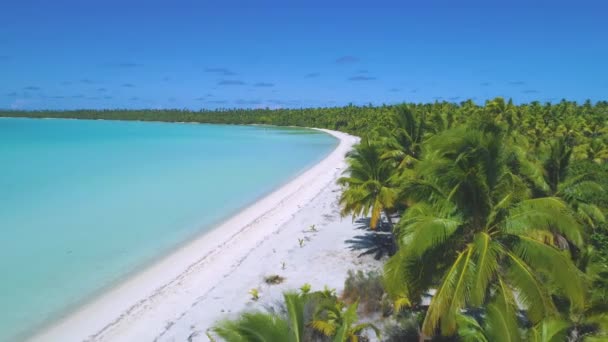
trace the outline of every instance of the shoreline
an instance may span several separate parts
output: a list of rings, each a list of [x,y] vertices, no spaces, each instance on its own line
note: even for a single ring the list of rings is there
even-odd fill
[[[240,263],[252,248],[276,234],[276,230],[291,219],[302,207],[313,200],[340,175],[344,167],[344,156],[358,139],[345,133],[318,129],[339,139],[338,145],[319,162],[209,231],[201,234],[150,266],[132,276],[33,336],[30,341],[80,341],[129,340],[127,332],[131,326],[143,320],[152,321],[163,321],[177,312],[191,300],[214,289],[216,284]],[[157,312],[156,308],[168,301],[172,303],[168,313],[165,308]],[[144,337],[136,333],[137,338]],[[182,302],[176,305],[173,301]],[[155,330],[149,326],[147,330]],[[192,293],[195,298],[189,298]]]
[[[252,125],[203,123],[193,122],[176,122],[131,120],[126,122],[143,123],[176,124],[188,125],[241,126],[245,127],[249,126],[260,127],[306,129],[320,131],[331,136],[336,142],[334,148],[320,157],[320,158],[307,166],[273,188],[256,197],[251,203],[246,204],[223,216],[205,227],[209,228],[195,234],[188,240],[178,243],[165,252],[152,258],[127,274],[119,279],[112,282],[95,291],[90,295],[82,300],[55,315],[52,319],[48,319],[33,327],[25,333],[18,336],[26,341],[36,341],[41,333],[54,328],[57,325],[82,311],[82,309],[96,302],[102,297],[113,291],[141,273],[153,267],[181,249],[191,244],[192,240],[196,240],[201,238],[215,229],[223,225],[235,216],[255,205],[266,197],[278,191],[283,187],[295,180],[332,154],[340,143],[340,139],[333,134],[324,129],[293,126],[282,126],[251,124]],[[124,122],[121,120],[112,120],[98,119],[94,120],[84,119],[60,118],[28,118],[16,117],[16,119],[41,120],[60,120]],[[13,117],[0,117],[0,119],[7,118]]]

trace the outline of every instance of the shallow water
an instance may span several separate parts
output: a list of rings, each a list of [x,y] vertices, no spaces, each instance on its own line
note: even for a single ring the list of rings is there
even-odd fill
[[[0,119],[0,275],[0,341],[17,340],[111,285],[194,236],[203,232],[279,186],[326,156],[337,145],[337,140],[329,135],[312,130],[288,128],[105,121],[10,119]]]

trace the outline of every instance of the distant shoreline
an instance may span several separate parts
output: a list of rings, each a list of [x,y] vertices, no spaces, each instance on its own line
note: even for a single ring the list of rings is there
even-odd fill
[[[151,266],[136,274],[33,337],[32,341],[44,341],[59,340],[63,341],[106,340],[106,336],[126,326],[138,316],[144,315],[152,303],[159,301],[169,293],[180,289],[182,283],[195,279],[206,280],[222,274],[228,270],[257,239],[266,239],[270,237],[272,230],[284,223],[329,184],[335,181],[337,164],[344,162],[344,155],[358,139],[345,133],[319,129],[339,139],[339,145],[322,160],[270,194],[262,198],[215,228],[201,235]],[[203,281],[200,286],[212,285],[213,281]],[[121,339],[116,335],[110,340]],[[251,235],[246,240],[242,235]]]

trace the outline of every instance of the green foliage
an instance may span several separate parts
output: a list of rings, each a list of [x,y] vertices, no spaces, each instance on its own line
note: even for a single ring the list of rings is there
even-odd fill
[[[392,298],[394,311],[403,326],[391,327],[387,339],[421,335],[437,340],[458,338],[465,341],[519,341],[598,340],[606,337],[608,332],[608,228],[606,221],[608,202],[608,102],[577,104],[566,100],[554,105],[535,102],[519,105],[497,98],[480,107],[469,100],[461,103],[403,104],[394,106],[327,108],[322,115],[316,109],[286,110],[281,113],[269,111],[229,113],[223,119],[238,123],[258,123],[287,124],[335,129],[359,135],[363,139],[348,156],[349,169],[339,182],[345,189],[340,199],[343,215],[370,216],[371,227],[376,227],[384,214],[391,227],[398,248],[385,265],[382,288],[372,276],[351,273],[346,281],[344,300],[379,310],[383,289]],[[330,305],[317,325],[319,330],[344,337],[348,329],[339,330],[334,322],[349,310]],[[419,326],[416,319],[404,319],[408,308],[424,314]],[[430,293],[432,298],[427,309],[422,299]],[[394,216],[400,217],[392,228]]]
[[[304,335],[304,305],[308,300],[308,296],[294,293],[284,293],[284,300],[286,307],[286,314],[283,318],[281,315],[258,312],[248,312],[241,314],[239,318],[235,320],[226,320],[220,322],[211,330],[217,335],[227,342],[263,342],[272,341],[301,342]]]
[[[294,342],[298,341],[291,332],[287,321],[275,316],[262,313],[243,313],[238,320],[232,321],[225,321],[218,324],[212,331],[227,342],[255,342],[278,341]]]
[[[518,166],[526,161],[511,162],[519,156],[503,141],[507,138],[491,124],[486,124],[484,131],[471,128],[450,130],[428,140],[425,153],[415,169],[419,176],[403,186],[426,187],[430,190],[410,194],[411,205],[398,224],[400,250],[387,265],[385,272],[388,291],[396,298],[406,297],[412,302],[417,301],[421,294],[432,288],[436,289],[422,327],[423,333],[430,336],[439,331],[445,335],[456,334],[459,325],[458,318],[461,311],[468,307],[486,307],[490,313],[488,323],[500,330],[501,337],[513,329],[517,302],[525,309],[529,319],[535,323],[558,312],[551,296],[556,295],[564,296],[575,307],[581,308],[584,302],[581,276],[567,252],[561,249],[555,241],[555,236],[561,236],[570,246],[582,246],[582,232],[563,201],[553,197],[533,199]]]
[[[322,303],[318,308],[315,314],[315,319],[311,322],[311,326],[316,330],[329,337],[333,337],[332,342],[357,342],[362,332],[367,329],[373,330],[377,337],[380,337],[380,330],[371,323],[356,323],[358,319],[357,312],[358,302],[348,305],[344,310],[344,303],[339,301]]]
[[[559,342],[567,340],[568,330],[571,327],[568,323],[562,320],[554,319],[548,319],[544,320],[536,326],[531,329],[529,333],[528,340],[532,342]]]
[[[256,288],[254,288],[249,290],[249,294],[251,295],[251,299],[254,301],[255,301],[259,300],[260,296],[259,290]]]
[[[306,283],[300,287],[300,290],[302,294],[308,294],[310,291],[312,287],[310,284]]]
[[[394,208],[397,197],[397,190],[391,181],[393,168],[391,163],[381,158],[381,146],[378,144],[366,139],[361,142],[355,149],[348,154],[348,160],[349,166],[346,171],[349,175],[338,179],[338,183],[345,187],[340,198],[340,203],[342,206],[342,215],[345,216],[351,214],[355,217],[371,214],[370,225],[372,229],[375,229],[379,222],[382,213],[386,213],[390,225],[390,216],[389,212]]]
[[[313,340],[316,332],[335,342],[357,342],[367,328],[380,337],[380,331],[371,323],[358,323],[357,310],[358,302],[347,306],[335,296],[335,292],[326,288],[324,291],[310,292],[309,286],[302,286],[307,290],[300,293],[289,292],[284,294],[284,300],[285,310],[278,312],[249,312],[243,313],[234,320],[219,321],[210,331],[226,342],[268,342],[273,341],[300,342]],[[209,332],[210,339],[216,338]]]

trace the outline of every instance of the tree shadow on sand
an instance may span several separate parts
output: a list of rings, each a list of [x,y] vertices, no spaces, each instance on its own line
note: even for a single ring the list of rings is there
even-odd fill
[[[358,256],[373,255],[374,259],[379,260],[386,256],[390,256],[394,254],[395,248],[390,227],[387,223],[383,221],[379,223],[375,230],[370,229],[370,218],[360,218],[355,221],[356,229],[366,232],[362,235],[358,235],[344,242],[349,245],[349,249],[353,251],[362,251]]]

